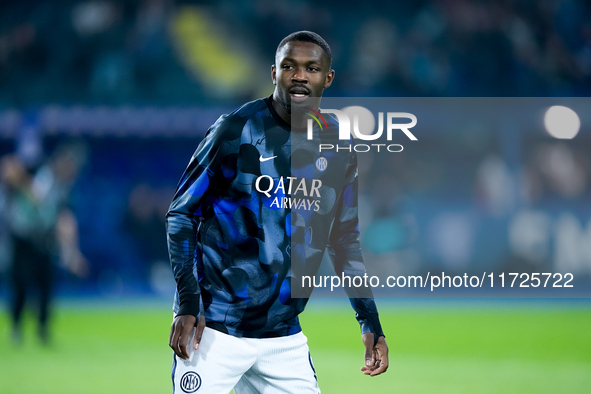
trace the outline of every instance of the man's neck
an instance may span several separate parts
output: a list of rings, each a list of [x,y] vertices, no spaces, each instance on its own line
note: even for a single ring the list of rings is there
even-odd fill
[[[275,111],[286,123],[291,125],[291,116],[290,114],[285,107],[281,104],[279,100],[276,96],[275,92],[271,97],[271,103]]]

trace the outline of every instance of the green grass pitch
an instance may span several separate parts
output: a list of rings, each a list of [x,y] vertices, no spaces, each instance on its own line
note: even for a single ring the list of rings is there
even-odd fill
[[[363,352],[358,326],[346,300],[326,302],[311,300],[309,308],[301,318],[323,393],[539,393],[588,393],[591,386],[591,309],[588,303],[573,308],[564,302],[542,306],[528,303],[485,305],[478,303],[439,303],[378,301],[390,351],[390,368],[386,374],[372,378],[363,375],[359,370],[363,363]],[[53,344],[47,348],[39,345],[34,335],[34,325],[29,316],[22,346],[17,347],[10,342],[10,332],[6,314],[0,314],[0,394],[51,393],[71,394],[98,393],[171,393],[170,373],[172,354],[167,345],[171,314],[167,307],[101,306],[79,306],[57,307],[53,328]]]

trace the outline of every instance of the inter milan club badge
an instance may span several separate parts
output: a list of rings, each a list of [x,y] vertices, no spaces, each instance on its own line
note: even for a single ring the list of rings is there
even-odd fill
[[[315,163],[315,166],[318,171],[323,172],[326,170],[328,164],[327,159],[323,156],[319,156],[321,157],[318,157]]]
[[[196,373],[191,371],[184,374],[181,379],[180,384],[181,389],[186,393],[194,393],[200,388],[201,384],[201,380],[200,376]]]

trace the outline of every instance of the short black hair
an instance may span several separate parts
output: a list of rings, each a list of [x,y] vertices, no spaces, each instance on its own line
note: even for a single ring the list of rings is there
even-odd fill
[[[279,44],[276,51],[276,55],[287,43],[295,41],[304,42],[309,42],[320,46],[323,51],[329,62],[329,69],[332,64],[332,55],[330,47],[328,44],[321,36],[314,32],[308,31],[299,31],[290,34],[283,39]]]

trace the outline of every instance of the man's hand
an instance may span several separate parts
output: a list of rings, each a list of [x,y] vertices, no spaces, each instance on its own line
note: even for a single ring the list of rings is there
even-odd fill
[[[383,336],[379,337],[377,344],[374,346],[374,333],[366,333],[361,336],[365,347],[365,366],[360,369],[365,375],[376,376],[386,371],[388,367],[388,347]]]
[[[177,356],[185,360],[190,358],[189,352],[187,346],[189,336],[194,326],[196,329],[193,341],[193,347],[196,351],[199,346],[205,326],[205,319],[203,315],[200,316],[199,323],[196,325],[196,317],[191,315],[176,315],[171,326],[171,330],[169,340],[169,345],[173,350]]]

